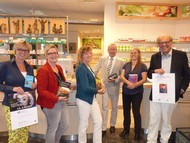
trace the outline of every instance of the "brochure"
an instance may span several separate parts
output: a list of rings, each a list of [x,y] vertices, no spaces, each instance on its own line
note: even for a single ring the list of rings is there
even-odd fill
[[[26,75],[25,82],[24,88],[25,87],[31,88],[34,78],[34,76],[28,75]]]

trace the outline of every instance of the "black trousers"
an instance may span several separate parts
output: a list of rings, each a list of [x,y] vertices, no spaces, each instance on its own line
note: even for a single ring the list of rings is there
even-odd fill
[[[136,135],[140,135],[141,127],[141,120],[140,107],[143,95],[143,93],[139,93],[132,95],[130,95],[122,93],[123,104],[123,108],[124,122],[123,121],[124,130],[129,133],[130,131],[131,117],[130,110],[131,112],[131,108],[132,106],[132,110],[134,118],[134,126],[135,124],[134,130]]]

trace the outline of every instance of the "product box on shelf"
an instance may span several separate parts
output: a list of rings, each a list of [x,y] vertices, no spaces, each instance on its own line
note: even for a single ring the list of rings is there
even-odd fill
[[[183,128],[177,128],[176,131],[176,138],[175,142],[178,143],[190,143],[190,127],[187,127]]]

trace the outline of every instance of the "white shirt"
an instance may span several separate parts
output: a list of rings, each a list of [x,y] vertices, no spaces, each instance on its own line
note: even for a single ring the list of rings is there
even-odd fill
[[[165,73],[170,73],[171,65],[172,52],[172,48],[169,53],[166,55],[164,55],[161,51],[161,68],[164,69]]]

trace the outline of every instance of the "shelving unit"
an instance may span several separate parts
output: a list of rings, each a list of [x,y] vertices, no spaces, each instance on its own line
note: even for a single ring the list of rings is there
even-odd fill
[[[32,46],[32,50],[30,51],[30,55],[26,61],[34,67],[34,71],[36,74],[37,69],[46,62],[46,60],[44,56],[44,46],[47,44],[54,44],[58,47],[59,53],[59,58],[64,58],[69,54],[68,37],[68,17],[60,17],[61,22],[57,23],[63,26],[63,33],[53,33],[53,25],[59,18],[51,17],[35,17],[15,16],[6,16],[1,19],[1,23],[2,21],[7,24],[7,29],[4,33],[0,33],[0,53],[1,57],[0,58],[0,62],[8,60],[12,58],[14,54],[13,49],[13,47],[14,43],[20,40],[24,40],[31,44]],[[32,33],[26,33],[26,28],[29,24],[32,25],[36,19],[37,23],[38,22],[39,27],[36,27],[39,29],[39,33],[35,33],[33,32],[34,28],[32,29]],[[15,21],[20,20],[20,28],[19,33],[16,33],[16,29],[12,24],[13,21],[17,22]],[[41,26],[39,20],[46,20],[47,24],[45,28],[46,29],[45,33],[40,33],[42,29],[42,24]]]
[[[135,41],[120,40],[118,40],[120,41],[115,41],[115,43],[118,47],[118,56],[122,58],[124,61],[128,62],[130,59],[130,50],[135,47],[139,48],[141,50],[142,56],[142,60],[148,67],[150,62],[151,56],[151,55],[159,51],[159,47],[158,47],[156,42],[154,41],[147,41],[143,40]],[[187,52],[188,58],[190,62],[190,41],[174,41],[173,44],[173,48],[179,50]]]

